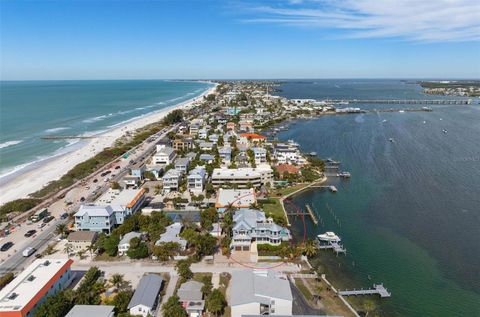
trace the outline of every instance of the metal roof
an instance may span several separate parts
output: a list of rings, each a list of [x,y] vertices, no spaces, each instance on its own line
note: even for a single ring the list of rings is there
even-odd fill
[[[164,279],[160,276],[155,274],[147,274],[142,277],[137,287],[133,296],[128,305],[128,309],[129,309],[138,305],[143,305],[149,307],[154,307],[155,303],[160,292],[161,287]]]
[[[107,305],[75,305],[68,313],[65,317],[86,317],[84,316],[93,317],[110,317],[114,316],[114,310],[115,306]]]

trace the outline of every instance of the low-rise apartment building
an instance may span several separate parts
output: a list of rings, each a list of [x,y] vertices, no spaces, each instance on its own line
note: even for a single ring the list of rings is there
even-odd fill
[[[269,165],[262,165],[255,168],[239,168],[235,169],[217,168],[213,170],[212,177],[212,185],[218,187],[223,185],[230,186],[236,186],[239,188],[257,187],[269,185],[273,185],[273,171]]]

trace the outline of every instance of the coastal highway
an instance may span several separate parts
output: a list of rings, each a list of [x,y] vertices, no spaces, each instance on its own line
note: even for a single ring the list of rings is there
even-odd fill
[[[130,151],[131,155],[127,159],[123,159],[116,165],[122,167],[118,170],[113,169],[112,173],[117,173],[113,178],[106,180],[99,175],[107,170],[112,168],[116,160],[93,173],[78,183],[66,193],[64,198],[57,199],[48,206],[49,211],[56,219],[41,229],[37,228],[38,223],[34,224],[29,224],[25,221],[19,226],[17,226],[14,232],[0,240],[0,245],[10,241],[14,243],[11,249],[5,252],[0,252],[0,274],[7,272],[16,272],[21,270],[33,261],[36,256],[23,257],[22,252],[25,248],[30,247],[36,248],[38,253],[45,249],[49,242],[55,241],[57,236],[54,232],[57,225],[61,223],[68,223],[69,219],[60,220],[60,215],[66,212],[70,213],[78,211],[80,205],[84,203],[93,202],[95,198],[106,192],[110,187],[111,182],[118,181],[129,172],[131,165],[130,161],[134,161],[137,163],[146,163],[155,151],[156,143],[170,132],[177,128],[178,124],[162,130],[164,132],[155,134],[150,142],[146,140]],[[38,231],[36,236],[29,238],[23,236],[29,229],[34,229]],[[72,204],[68,206],[64,203],[68,200]],[[81,197],[85,197],[85,201],[81,202]],[[97,178],[97,182],[92,182]]]

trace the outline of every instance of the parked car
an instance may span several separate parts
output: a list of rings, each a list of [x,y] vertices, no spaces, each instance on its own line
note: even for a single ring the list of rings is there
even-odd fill
[[[38,228],[42,228],[46,226],[47,224],[43,222],[39,224],[38,223]]]
[[[32,247],[27,247],[22,253],[22,254],[24,257],[28,257],[37,251],[36,250],[36,249]]]
[[[56,218],[53,216],[48,216],[44,218],[43,221],[44,223],[48,223],[54,219]]]
[[[93,183],[97,183],[98,181],[98,179],[94,179],[93,182]]]
[[[60,220],[61,218],[62,220],[68,218],[68,213],[64,213],[60,216]]]
[[[28,231],[23,235],[26,237],[30,237],[36,233],[37,231],[33,229]]]
[[[10,249],[14,244],[13,242],[7,242],[1,246],[0,251],[4,252]]]
[[[85,201],[85,197],[81,197],[80,200],[80,202],[84,202]]]

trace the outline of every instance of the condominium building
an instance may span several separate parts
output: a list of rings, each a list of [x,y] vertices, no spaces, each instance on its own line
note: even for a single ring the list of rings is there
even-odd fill
[[[253,168],[239,168],[235,169],[217,168],[213,170],[212,177],[212,182],[213,186],[220,186],[225,185],[236,186],[240,188],[255,187],[265,186],[268,185],[272,185],[273,181],[273,171],[269,165],[264,165]]]
[[[111,206],[115,214],[115,225],[119,225],[123,223],[126,218],[140,209],[145,201],[146,197],[144,188],[138,189],[126,189],[122,190],[110,189],[98,199],[96,200],[95,204],[99,206]]]
[[[48,297],[57,293],[69,285],[73,278],[70,268],[73,262],[71,259],[37,259],[19,274],[0,291],[0,316],[5,317],[20,317],[33,316],[36,310]]]

